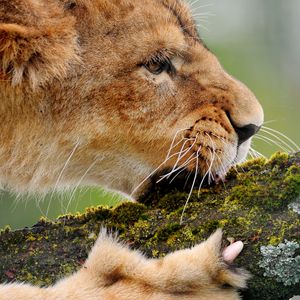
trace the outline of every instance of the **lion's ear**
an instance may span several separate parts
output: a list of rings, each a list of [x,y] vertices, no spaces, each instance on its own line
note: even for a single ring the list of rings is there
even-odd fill
[[[0,10],[0,76],[6,78],[11,81],[14,86],[26,81],[34,87],[47,81],[52,78],[65,76],[70,63],[78,61],[78,49],[76,32],[74,28],[75,20],[70,16],[63,16],[63,10],[59,11],[59,7],[55,7],[49,4],[49,9],[46,3],[52,1],[44,1],[45,8],[31,6],[34,11],[18,10],[18,15],[12,14],[11,6]],[[4,6],[7,1],[4,0]],[[16,0],[9,0],[13,2]]]

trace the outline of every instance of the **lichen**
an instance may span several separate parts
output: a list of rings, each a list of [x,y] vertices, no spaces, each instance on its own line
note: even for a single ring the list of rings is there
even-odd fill
[[[300,214],[300,198],[299,198],[294,202],[290,203],[288,206],[288,208],[295,212],[295,213]]]
[[[262,246],[261,249],[262,259],[258,262],[259,267],[264,268],[264,276],[268,277],[275,278],[276,281],[281,282],[286,286],[295,285],[300,281],[300,255],[296,255],[296,250],[300,248],[300,246],[297,242],[284,240],[286,241],[276,246],[271,245],[267,246]]]

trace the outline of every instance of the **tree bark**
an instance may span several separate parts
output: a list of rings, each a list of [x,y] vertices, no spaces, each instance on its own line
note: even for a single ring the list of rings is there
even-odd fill
[[[129,243],[132,248],[137,248],[150,257],[160,257],[171,251],[192,246],[206,238],[217,228],[222,227],[225,237],[243,241],[245,245],[244,251],[237,260],[237,264],[249,270],[253,276],[249,283],[249,289],[242,291],[243,299],[288,299],[300,293],[300,222],[299,218],[300,208],[299,200],[300,194],[300,153],[294,154],[275,154],[270,160],[260,159],[253,160],[229,172],[225,182],[201,189],[198,196],[198,190],[194,190],[184,212],[183,210],[189,190],[179,189],[186,182],[183,176],[170,184],[152,185],[148,192],[141,196],[140,203],[125,202],[114,208],[106,208],[102,207],[90,208],[83,214],[63,216],[54,222],[42,219],[33,227],[11,232],[8,227],[0,232],[0,282],[23,281],[41,285],[49,285],[64,276],[78,269],[85,259],[102,225],[117,231],[121,239]],[[179,221],[183,214],[183,223]]]

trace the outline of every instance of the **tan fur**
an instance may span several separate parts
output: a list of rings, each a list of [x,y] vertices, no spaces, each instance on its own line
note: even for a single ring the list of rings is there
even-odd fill
[[[238,147],[238,138],[235,129],[250,124],[261,126],[263,119],[262,109],[255,97],[244,85],[226,73],[214,55],[208,50],[199,37],[189,11],[185,4],[178,0],[51,0],[47,1],[27,0],[0,0],[0,186],[7,187],[18,192],[43,192],[82,185],[101,185],[137,197],[149,182],[143,180],[156,170],[173,167],[177,159],[175,154],[164,162],[173,140],[172,153],[187,149],[186,157],[179,158],[179,165],[185,164],[187,157],[197,154],[199,158],[188,163],[186,167],[204,174],[209,170],[214,174],[225,173],[229,167],[246,156],[250,143],[250,139]],[[141,293],[147,299],[205,299],[205,288],[200,296],[201,275],[197,284],[183,278],[183,287],[192,284],[192,295],[183,289],[173,291],[181,279],[167,278],[171,275],[166,267],[166,276],[159,284],[156,277],[150,280],[132,280],[133,275],[111,273],[109,282],[116,283],[102,291],[103,283],[99,285],[99,293],[108,299],[128,299]],[[156,61],[166,56],[172,63],[177,71],[170,73],[152,74],[145,66],[150,61]],[[73,280],[79,281],[78,286],[90,283],[92,287],[96,287],[93,282],[81,281],[82,276],[90,276],[90,270],[84,269],[63,283],[57,284],[57,288]],[[196,252],[188,250],[170,255],[163,261],[166,265],[175,263],[170,258]],[[134,271],[137,276],[146,265],[152,268],[158,268],[159,264],[142,260],[141,269]],[[134,260],[139,256],[113,244],[112,249],[123,251]],[[46,291],[24,286],[29,294],[35,295]],[[225,295],[230,292],[213,289],[210,293]],[[118,256],[112,254],[115,258],[109,262],[118,268]],[[75,294],[72,299],[97,299]],[[21,286],[1,286],[2,290],[17,289]],[[186,263],[178,260],[178,268],[185,268]],[[52,295],[53,289],[49,289],[47,299],[54,299]],[[183,275],[192,274],[187,267]],[[123,297],[115,296],[120,290]],[[170,284],[170,296],[167,285],[167,280]],[[213,267],[213,262],[203,269]],[[201,260],[196,261],[202,269]]]
[[[247,273],[240,269],[230,270],[221,258],[221,241],[222,235],[220,229],[207,240],[191,249],[182,250],[168,255],[161,259],[146,260],[138,251],[130,251],[127,247],[116,242],[114,238],[102,232],[82,269],[73,275],[62,280],[52,287],[41,289],[27,285],[13,284],[0,286],[0,300],[7,300],[82,300],[94,300],[98,299],[105,300],[130,300],[134,299],[157,300],[195,299],[200,300],[208,299],[221,300],[236,300],[240,299],[235,289],[245,287],[245,282],[248,277]],[[230,286],[224,288],[225,283]]]
[[[100,185],[129,194],[137,195],[136,186],[163,162],[176,132],[185,128],[192,128],[188,131],[181,131],[177,136],[178,140],[184,137],[197,136],[198,142],[186,157],[201,147],[199,164],[204,175],[211,161],[210,148],[215,147],[219,158],[214,160],[212,168],[213,173],[223,172],[235,161],[244,158],[250,142],[244,143],[237,152],[237,136],[227,115],[229,114],[237,127],[251,123],[261,126],[263,118],[262,110],[253,94],[241,83],[231,77],[224,71],[216,58],[203,44],[197,34],[188,10],[182,2],[173,0],[166,1],[156,0],[145,1],[129,0],[116,1],[95,0],[67,1],[1,0],[0,15],[0,130],[1,134],[0,155],[0,183],[19,191],[45,192],[52,188],[65,188],[76,185]],[[155,76],[140,65],[158,52],[167,52],[177,69],[175,76],[164,74]],[[172,157],[161,168],[172,167],[177,157]],[[187,168],[195,168],[195,160]],[[174,152],[179,151],[183,144],[179,144]],[[189,147],[191,143],[186,143],[185,148]]]

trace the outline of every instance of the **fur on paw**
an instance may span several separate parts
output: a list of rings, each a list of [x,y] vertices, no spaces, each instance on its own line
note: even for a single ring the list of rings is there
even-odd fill
[[[241,289],[246,288],[246,284],[247,280],[251,277],[249,272],[241,268],[236,267],[232,263],[242,250],[243,246],[242,242],[237,242],[231,245],[224,250],[222,248],[222,230],[218,229],[215,233],[211,235],[207,241],[203,243],[204,249],[201,249],[202,244],[199,245],[198,251],[203,253],[202,255],[207,255],[206,259],[210,263],[207,267],[208,271],[211,275],[211,279],[213,284],[224,287],[224,286],[237,288]],[[195,249],[197,252],[197,245]]]
[[[154,263],[158,267],[149,266],[144,273],[152,283],[156,281],[156,285],[162,289],[169,292],[176,292],[185,293],[213,289],[223,289],[225,286],[234,290],[246,287],[246,281],[250,276],[248,272],[240,268],[235,268],[223,259],[222,252],[222,231],[219,229],[205,241],[190,249],[185,249],[171,253],[162,259],[158,260]],[[236,252],[233,256],[240,254]],[[234,249],[229,251],[236,251]]]
[[[141,255],[138,251],[134,251],[117,241],[116,237],[107,234],[105,230],[102,231],[85,265],[92,277],[97,279],[97,284],[105,288],[109,288],[116,284],[129,283],[142,287],[146,286],[153,291],[169,294],[200,294],[204,292],[213,290],[217,293],[222,292],[225,287],[233,293],[238,289],[246,287],[246,282],[249,277],[249,273],[244,270],[239,268],[235,268],[229,263],[225,261],[222,255],[222,231],[219,229],[205,241],[190,249],[186,249],[174,252],[161,259],[148,259]],[[240,252],[230,253],[236,249],[230,250],[225,254],[233,260]]]

